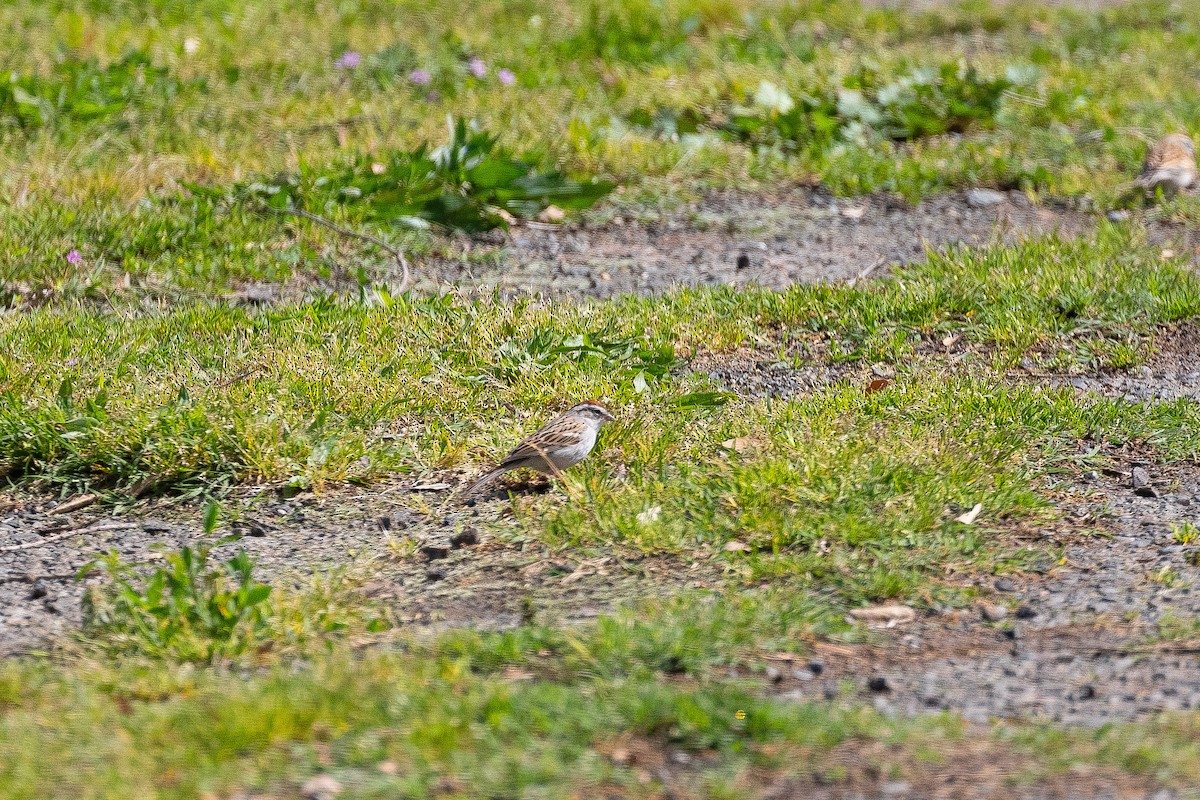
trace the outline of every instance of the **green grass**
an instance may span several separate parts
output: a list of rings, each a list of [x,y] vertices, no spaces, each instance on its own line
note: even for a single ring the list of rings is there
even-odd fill
[[[450,298],[384,297],[357,303],[333,300],[256,312],[210,304],[142,314],[52,308],[0,318],[0,466],[17,478],[75,489],[162,488],[264,479],[306,486],[397,470],[424,470],[459,464],[485,445],[492,452],[510,444],[506,404],[531,413],[572,398],[601,396],[621,410],[626,436],[643,437],[657,456],[686,444],[668,420],[700,419],[704,409],[670,411],[675,400],[711,387],[707,379],[689,372],[686,360],[670,355],[699,350],[718,353],[757,340],[777,341],[781,358],[802,364],[824,359],[905,364],[918,344],[958,332],[981,349],[971,364],[984,375],[1030,354],[1075,367],[1123,366],[1140,357],[1151,326],[1195,315],[1200,299],[1195,277],[1111,229],[1092,242],[1041,240],[1011,248],[954,252],[867,287],[795,287],[784,292],[707,290],[589,305],[465,303]],[[807,414],[831,413],[846,396],[833,392]],[[563,344],[587,333],[602,347]]]
[[[638,791],[633,768],[612,765],[592,747],[622,734],[644,737],[696,754],[712,753],[725,762],[708,777],[718,786],[763,757],[755,754],[757,744],[831,745],[856,738],[885,739],[914,732],[953,739],[960,735],[955,722],[938,719],[908,723],[885,721],[871,712],[769,702],[738,686],[674,684],[645,678],[584,680],[576,684],[536,680],[520,682],[471,674],[470,659],[419,655],[326,656],[299,670],[276,670],[249,677],[124,665],[66,674],[56,669],[9,665],[0,674],[0,739],[12,743],[0,768],[0,783],[7,797],[59,796],[108,797],[131,791],[143,797],[194,797],[199,792],[226,794],[239,788],[291,795],[308,776],[322,770],[339,777],[352,797],[426,797],[449,775],[466,796],[537,794],[564,798],[608,783]],[[397,766],[395,777],[380,773],[376,765],[386,760]]]
[[[333,774],[351,797],[423,797],[447,784],[463,796],[525,795],[572,797],[606,788],[648,797],[659,785],[640,785],[636,765],[616,764],[600,754],[610,742],[645,741],[701,759],[693,774],[704,797],[738,796],[756,770],[803,777],[827,770],[823,753],[836,746],[869,748],[872,742],[887,743],[894,769],[921,753],[988,747],[1033,778],[1103,764],[1179,786],[1195,785],[1195,719],[1183,715],[1146,724],[1067,732],[1047,727],[1002,728],[979,737],[948,716],[895,719],[850,706],[788,702],[761,697],[752,684],[663,676],[642,659],[667,650],[643,627],[571,637],[566,657],[550,655],[532,630],[514,643],[513,634],[458,640],[443,648],[412,647],[406,652],[316,652],[304,662],[245,673],[138,662],[106,663],[80,656],[60,666],[16,661],[0,666],[0,738],[6,758],[0,762],[0,784],[7,797],[182,797],[252,791],[287,797],[316,772]],[[531,672],[500,672],[514,648],[541,648]],[[622,642],[640,648],[622,669],[613,670]],[[703,648],[706,630],[689,630],[686,640]]]

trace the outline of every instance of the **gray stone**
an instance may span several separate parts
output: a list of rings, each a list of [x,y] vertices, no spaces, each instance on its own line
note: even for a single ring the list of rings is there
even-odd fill
[[[982,208],[997,205],[1005,202],[1005,196],[1001,193],[995,190],[986,188],[975,188],[968,191],[966,195],[967,204],[974,208]]]
[[[319,774],[308,780],[301,788],[301,794],[308,800],[332,800],[342,793],[341,784],[331,776],[324,774]]]
[[[984,620],[988,622],[998,622],[1004,620],[1008,615],[1008,609],[1002,605],[994,604],[985,604],[981,610],[981,614]]]
[[[1159,496],[1151,484],[1150,477],[1147,471],[1142,467],[1139,466],[1132,469],[1131,482],[1134,493],[1140,496],[1153,497]]]

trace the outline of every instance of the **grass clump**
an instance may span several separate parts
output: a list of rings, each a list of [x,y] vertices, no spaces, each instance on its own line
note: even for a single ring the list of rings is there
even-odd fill
[[[808,148],[814,158],[841,142],[865,140],[869,135],[902,142],[949,133],[964,133],[973,128],[993,126],[1001,100],[1012,82],[1002,78],[985,79],[973,68],[949,62],[934,68],[921,68],[885,84],[877,73],[864,69],[846,77],[836,90],[807,87],[792,93],[764,79],[745,102],[726,102],[707,119],[695,109],[635,109],[627,118],[629,122],[672,137],[699,133],[707,126],[735,140],[795,150]]]
[[[432,151],[425,143],[410,152],[364,157],[344,169],[311,169],[298,175],[282,175],[268,181],[256,180],[238,184],[226,192],[188,184],[190,190],[204,197],[232,202],[260,201],[273,209],[304,208],[320,211],[331,205],[345,205],[364,220],[423,228],[435,225],[445,230],[478,233],[507,225],[504,216],[532,218],[554,204],[559,210],[588,208],[615,187],[612,183],[593,179],[581,183],[556,172],[538,173],[530,163],[514,158],[497,147],[497,138],[460,118],[450,125],[450,139]]]
[[[26,75],[10,72],[6,80],[0,81],[0,122],[30,133],[42,128],[110,121],[135,104],[158,109],[165,114],[181,89],[203,87],[203,80],[181,83],[166,67],[154,65],[147,53],[135,49],[120,59],[102,67],[96,58],[82,59],[71,57],[58,62],[49,76]]]
[[[155,657],[169,656],[180,661],[206,661],[243,655],[268,628],[263,608],[271,593],[271,587],[254,581],[252,560],[242,551],[221,564],[210,564],[210,547],[202,543],[194,549],[187,546],[164,557],[167,565],[156,569],[142,580],[131,566],[111,553],[100,562],[112,584],[102,597],[90,591],[84,609],[84,630],[95,637],[101,635],[116,648]]]
[[[83,652],[106,657],[121,656],[178,664],[268,664],[313,652],[347,635],[368,636],[390,628],[387,612],[355,595],[358,581],[341,568],[333,568],[300,589],[284,590],[257,581],[254,563],[243,550],[219,562],[212,550],[228,541],[202,541],[161,555],[162,566],[129,564],[112,552],[85,568],[101,567],[107,581],[86,591],[83,600]],[[211,534],[212,520],[205,520]]]

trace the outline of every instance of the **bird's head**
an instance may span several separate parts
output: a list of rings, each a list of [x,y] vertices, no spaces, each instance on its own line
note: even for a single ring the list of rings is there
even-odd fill
[[[570,412],[592,422],[598,425],[602,425],[615,419],[614,415],[604,406],[596,401],[588,401],[575,405]]]

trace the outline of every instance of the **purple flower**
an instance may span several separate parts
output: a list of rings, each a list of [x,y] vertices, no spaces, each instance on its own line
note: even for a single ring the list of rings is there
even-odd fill
[[[425,69],[416,69],[411,72],[409,76],[409,81],[418,86],[426,86],[430,84],[432,79],[431,73]]]
[[[77,249],[72,249],[64,256],[69,265],[76,265],[82,261],[82,257],[80,253]]]
[[[506,86],[512,86],[516,81],[516,76],[512,71],[507,68],[502,68],[497,74],[499,81]]]
[[[361,65],[362,61],[362,55],[356,51],[348,50],[343,53],[335,62],[336,67],[342,69],[354,69]]]
[[[476,78],[483,78],[487,73],[487,67],[485,62],[476,56],[469,61],[468,68],[469,72]]]

